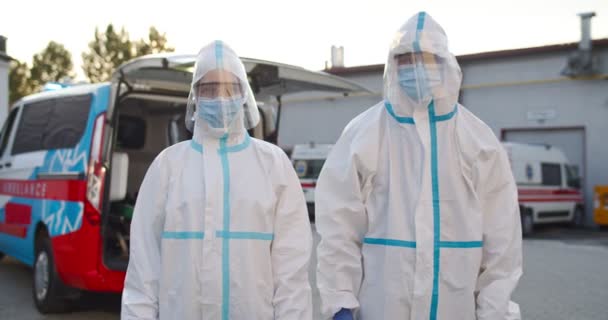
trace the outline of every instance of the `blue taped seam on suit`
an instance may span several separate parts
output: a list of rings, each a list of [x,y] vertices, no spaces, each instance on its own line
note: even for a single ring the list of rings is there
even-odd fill
[[[433,287],[431,303],[430,318],[432,320],[436,320],[437,316],[438,301],[439,299],[438,295],[440,258],[440,249],[439,245],[440,239],[440,204],[439,193],[438,170],[437,140],[437,136],[434,101],[431,101],[429,108],[430,134],[431,142],[431,165],[432,187],[434,236],[433,255],[434,259],[433,268]]]
[[[379,238],[364,238],[364,239],[363,243],[375,245],[394,246],[399,247],[416,248],[416,242],[393,239]]]
[[[387,111],[397,122],[407,124],[415,124],[415,122],[414,118],[410,117],[402,117],[395,114],[392,104],[385,100],[384,104]],[[452,119],[457,112],[458,109],[457,104],[453,107],[455,108],[450,112],[446,114],[435,116],[434,117],[435,122],[447,121],[448,120]]]
[[[223,238],[222,241],[222,320],[229,320],[229,302],[230,290],[229,263],[229,238]],[[228,156],[227,152],[220,152],[223,175],[223,226],[224,230],[230,230],[230,203],[229,199],[230,183]],[[220,150],[226,150],[227,135],[220,139]]]
[[[230,232],[221,230],[223,231],[216,231],[216,235],[218,238],[237,239],[263,240],[274,240],[274,233],[248,232],[236,232],[232,231]]]
[[[220,154],[230,152],[237,152],[241,151],[245,149],[249,146],[251,141],[251,137],[247,134],[245,134],[245,136],[244,141],[240,144],[233,146],[227,146],[225,145],[220,147],[218,151]]]
[[[392,106],[389,102],[385,101],[385,107],[387,111],[397,122],[402,123],[411,124],[415,124],[414,119],[411,117],[401,117],[397,115],[396,114]]]
[[[203,239],[204,237],[204,232],[184,231],[179,232],[173,231],[164,231],[162,234],[162,238],[165,239]]]
[[[369,238],[365,237],[362,243],[375,245],[394,246],[401,247],[416,248],[416,241],[407,241],[394,239],[380,238]],[[460,248],[464,249],[469,248],[483,248],[483,241],[439,241],[439,248]],[[233,239],[235,237],[229,236]]]
[[[216,231],[216,236],[222,238],[222,320],[229,320],[229,303],[230,291],[229,258],[230,254],[229,245],[230,239],[274,240],[274,234],[269,234],[254,232],[230,232],[230,171],[229,166],[228,153],[242,151],[250,145],[251,138],[246,133],[244,142],[238,145],[227,147],[228,134],[226,134],[220,140],[220,147],[218,151],[221,159],[224,185],[223,192],[223,231]]]
[[[457,104],[456,104],[451,112],[443,115],[435,116],[434,119],[437,122],[449,120],[456,114],[458,109]]]
[[[221,41],[216,41],[215,46],[215,50],[216,62],[218,69],[223,69],[223,46]]]
[[[424,22],[426,13],[424,12],[420,12],[418,16],[417,25],[416,37],[414,43],[413,42],[414,51],[417,52],[422,52],[419,41],[420,41],[420,31],[422,31],[424,26]]]
[[[479,248],[483,247],[483,241],[440,241],[439,246],[442,248]]]
[[[201,153],[203,153],[203,146],[195,141],[193,140],[192,139],[190,144],[192,148],[193,149],[198,152]]]
[[[423,29],[424,25],[425,18],[426,14],[426,12],[420,12],[418,17],[417,24],[417,30],[419,31]]]

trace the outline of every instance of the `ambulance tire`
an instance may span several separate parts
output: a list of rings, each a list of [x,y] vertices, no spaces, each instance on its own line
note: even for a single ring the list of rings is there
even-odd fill
[[[2,261],[5,256],[5,254],[1,252],[0,253],[0,261]]]
[[[571,221],[570,224],[573,227],[582,227],[584,224],[584,211],[582,207],[578,206],[574,209],[574,211],[573,216]]]
[[[534,226],[533,213],[531,209],[522,207],[523,208],[520,208],[521,215],[521,219],[522,235],[525,236],[529,236],[533,234],[534,230]]]
[[[35,248],[35,259],[34,263],[32,292],[35,305],[39,312],[43,314],[67,312],[69,307],[68,302],[64,297],[65,290],[65,286],[60,279],[55,266],[51,246],[50,240],[45,231],[37,237]]]

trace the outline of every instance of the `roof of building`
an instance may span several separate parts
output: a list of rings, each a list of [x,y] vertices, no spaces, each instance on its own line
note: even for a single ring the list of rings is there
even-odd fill
[[[487,52],[468,54],[456,56],[459,63],[489,59],[506,58],[529,55],[556,52],[560,51],[573,50],[577,48],[579,43],[575,42],[573,43],[568,43],[542,46],[495,51],[491,51]],[[366,65],[350,67],[343,67],[327,69],[323,71],[336,75],[344,75],[362,73],[379,72],[383,72],[384,68],[384,64],[374,64],[372,65]],[[608,38],[604,38],[591,41],[594,48],[599,48],[608,47]]]

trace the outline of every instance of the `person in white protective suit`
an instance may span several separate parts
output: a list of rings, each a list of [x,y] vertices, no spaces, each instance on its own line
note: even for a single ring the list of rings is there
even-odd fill
[[[131,249],[122,302],[121,319],[203,320],[210,319],[312,319],[312,299],[307,270],[311,254],[312,238],[305,200],[295,172],[285,153],[278,147],[250,137],[246,131],[259,123],[259,113],[243,64],[232,49],[219,40],[201,48],[196,62],[187,109],[186,126],[193,131],[193,139],[170,147],[161,152],[151,165],[143,181],[135,208],[131,231]]]
[[[507,156],[491,129],[458,102],[461,79],[461,71],[454,56],[449,52],[445,32],[428,14],[421,12],[409,19],[398,32],[390,49],[384,75],[384,100],[352,120],[344,130],[329,156],[319,177],[316,192],[316,225],[321,238],[318,250],[318,281],[323,319],[412,319],[502,320],[519,318],[519,306],[509,300],[522,274],[522,239],[516,187]]]

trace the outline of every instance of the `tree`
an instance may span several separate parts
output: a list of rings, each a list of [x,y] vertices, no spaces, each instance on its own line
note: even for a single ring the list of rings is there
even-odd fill
[[[142,56],[142,55],[158,53],[165,52],[173,52],[175,48],[168,46],[167,41],[166,34],[162,34],[153,26],[149,28],[148,42],[143,39],[139,40],[136,44],[136,48],[137,56]]]
[[[19,99],[33,92],[31,84],[29,80],[30,76],[30,71],[27,63],[23,63],[14,59],[10,64],[9,79],[9,104],[13,105],[12,104]]]
[[[62,44],[52,41],[50,41],[44,50],[34,55],[31,69],[27,63],[14,60],[10,63],[9,82],[9,103],[13,103],[22,97],[38,91],[48,82],[56,82],[74,77],[72,60],[71,55]]]
[[[114,29],[113,25],[109,24],[104,33],[100,33],[98,29],[95,30],[95,39],[89,43],[89,52],[82,53],[83,63],[83,70],[91,82],[100,82],[108,80],[111,76],[114,69],[123,63],[131,59],[135,56],[135,51],[132,43],[129,39],[128,34],[123,27],[118,34]]]
[[[95,39],[89,43],[89,52],[82,53],[83,61],[83,70],[91,82],[99,82],[108,80],[111,76],[113,71],[123,63],[128,61],[136,57],[152,53],[167,52],[171,52],[175,49],[167,45],[166,35],[160,32],[154,27],[150,27],[149,31],[148,40],[142,39],[135,42],[131,41],[128,34],[123,27],[120,32],[116,32],[112,24],[109,24],[104,33],[100,33],[97,28],[95,31]]]
[[[30,82],[34,91],[39,91],[47,82],[57,82],[74,78],[72,58],[70,53],[63,45],[53,41],[50,41],[46,48],[41,52],[34,55],[33,60],[32,67],[30,71]]]

